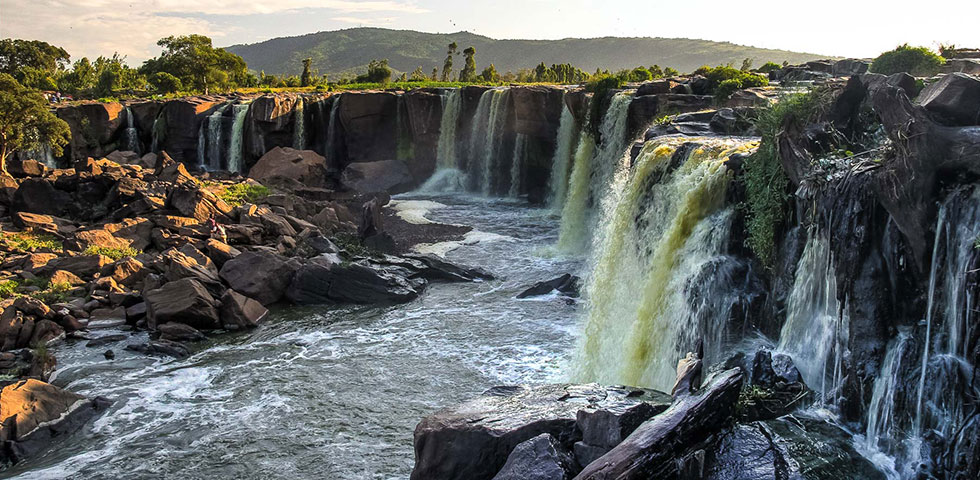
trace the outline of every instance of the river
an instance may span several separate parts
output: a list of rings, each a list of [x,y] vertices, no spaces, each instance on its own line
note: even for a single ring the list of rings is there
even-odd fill
[[[145,340],[145,333],[135,333],[133,339],[99,348],[86,348],[83,341],[70,341],[52,349],[60,365],[52,383],[84,395],[109,397],[114,403],[107,412],[67,439],[3,474],[22,479],[262,478],[407,479],[413,465],[412,432],[421,417],[475,395],[496,384],[560,382],[578,335],[577,303],[553,296],[517,301],[514,296],[531,283],[579,270],[581,261],[542,254],[558,239],[558,221],[545,210],[532,209],[520,202],[463,196],[444,196],[433,199],[446,206],[427,213],[432,221],[470,225],[487,235],[470,236],[484,239],[449,252],[447,260],[485,268],[498,279],[483,283],[431,284],[418,300],[405,305],[382,308],[335,306],[275,309],[261,327],[249,332],[211,337],[187,359],[152,358],[122,350],[126,344]],[[106,347],[116,351],[116,360],[104,360]]]

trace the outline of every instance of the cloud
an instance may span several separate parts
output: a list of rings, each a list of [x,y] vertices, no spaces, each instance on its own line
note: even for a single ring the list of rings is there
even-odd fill
[[[210,16],[244,17],[310,10],[325,10],[338,15],[334,20],[348,23],[369,24],[389,24],[395,22],[395,17],[375,18],[358,18],[356,14],[377,13],[413,14],[428,12],[411,0],[258,0],[247,2],[231,0],[4,0],[0,6],[0,16],[3,20],[0,37],[9,37],[42,40],[63,47],[76,59],[85,56],[92,58],[117,52],[126,56],[129,63],[136,64],[159,53],[156,41],[162,37],[197,33],[220,39],[226,32],[233,31],[236,27],[225,22],[220,25]]]

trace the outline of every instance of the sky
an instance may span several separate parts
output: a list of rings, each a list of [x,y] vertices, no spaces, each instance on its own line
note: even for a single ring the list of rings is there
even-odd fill
[[[467,31],[499,39],[555,39],[572,37],[635,36],[693,38],[835,56],[869,58],[903,43],[936,48],[940,43],[980,48],[980,0],[953,0],[932,4],[904,0],[882,1],[853,0],[793,1],[744,3],[727,0],[702,0],[695,2],[653,0],[625,2],[582,0],[485,0],[253,0],[0,0],[0,38],[40,39],[65,48],[74,59],[119,53],[133,66],[160,53],[155,41],[165,36],[197,33],[210,36],[216,46],[258,42],[272,38],[364,26],[446,33]]]

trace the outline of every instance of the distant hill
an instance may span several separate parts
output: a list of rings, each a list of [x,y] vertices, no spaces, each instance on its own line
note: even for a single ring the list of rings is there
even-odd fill
[[[269,40],[259,43],[226,47],[230,51],[243,57],[252,71],[264,71],[268,74],[300,74],[302,69],[302,58],[312,58],[314,68],[335,78],[347,73],[362,73],[370,60],[387,58],[391,67],[398,72],[410,72],[420,65],[428,76],[434,66],[441,71],[448,44],[455,41],[460,51],[469,46],[475,47],[478,72],[492,62],[500,73],[534,67],[541,62],[548,64],[570,63],[588,72],[600,68],[612,71],[655,64],[689,72],[703,65],[732,64],[738,68],[744,58],[751,58],[757,67],[768,61],[798,63],[828,57],[814,54],[742,46],[724,42],[674,38],[631,38],[609,37],[588,39],[536,40],[498,40],[466,32],[439,34],[377,28],[353,28]],[[464,65],[461,54],[453,63],[457,71]]]

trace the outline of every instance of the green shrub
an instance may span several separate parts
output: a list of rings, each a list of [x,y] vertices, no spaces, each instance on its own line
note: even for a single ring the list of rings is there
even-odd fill
[[[17,281],[13,280],[5,280],[0,282],[0,298],[4,299],[9,298],[14,295],[15,291],[20,285]]]
[[[104,247],[92,245],[86,248],[83,252],[84,255],[103,255],[115,261],[121,260],[121,259],[138,255],[142,252],[131,247],[121,248]]]
[[[925,47],[914,47],[904,44],[891,51],[883,53],[874,60],[870,67],[870,72],[888,75],[903,72],[916,76],[931,76],[939,73],[940,69],[945,62],[943,58]]]
[[[32,296],[48,304],[63,302],[67,300],[72,289],[71,285],[65,282],[61,282],[57,283],[48,283],[46,287]]]
[[[762,66],[755,70],[758,73],[765,74],[767,75],[773,71],[781,69],[781,65],[770,61]]]
[[[220,198],[230,205],[237,206],[246,203],[252,203],[258,199],[270,194],[270,190],[266,187],[262,185],[256,185],[243,183],[239,183],[227,187],[217,194]]]
[[[56,252],[60,252],[63,248],[61,241],[52,235],[45,233],[39,233],[28,231],[23,232],[9,233],[0,233],[0,243],[3,243],[8,249],[21,252],[33,252],[39,250],[48,250]]]
[[[747,71],[740,70],[730,66],[721,66],[713,67],[703,66],[696,70],[693,74],[704,76],[708,81],[708,93],[716,96],[721,99],[728,98],[734,91],[745,88],[765,86],[769,84],[768,77],[763,75]]]
[[[782,167],[778,150],[777,138],[787,121],[808,121],[814,119],[827,103],[827,97],[821,89],[805,93],[791,95],[783,98],[777,103],[761,111],[755,120],[755,125],[760,133],[761,141],[758,150],[745,160],[743,180],[746,193],[745,205],[746,213],[747,245],[765,267],[771,269],[775,258],[777,230],[784,224],[787,207],[789,181]]]

